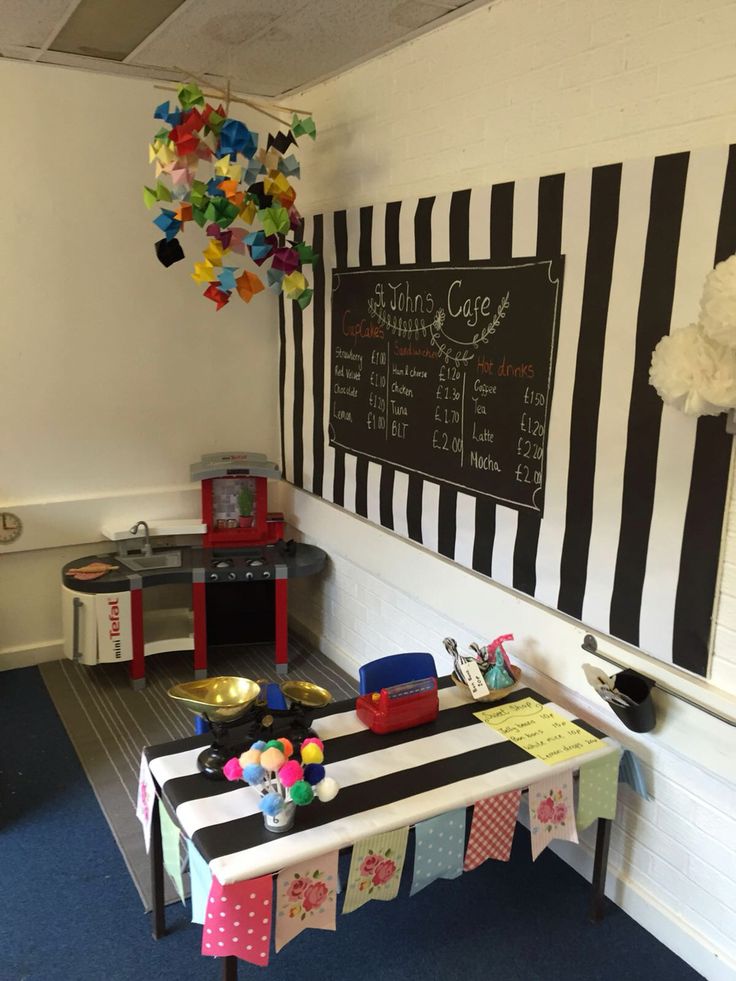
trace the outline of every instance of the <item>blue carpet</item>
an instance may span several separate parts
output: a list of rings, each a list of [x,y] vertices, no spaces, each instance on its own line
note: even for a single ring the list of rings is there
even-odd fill
[[[168,935],[157,943],[150,938],[150,925],[117,847],[36,668],[2,673],[2,736],[0,740],[1,850],[0,981],[218,981],[220,966],[199,955],[200,928],[190,925],[187,910],[179,904],[167,907]],[[469,981],[589,981],[681,981],[701,977],[613,905],[602,924],[587,923],[588,884],[548,850],[532,865],[527,832],[519,826],[510,863],[490,862],[452,882],[439,881],[410,899],[408,875],[396,902],[374,902],[347,916],[338,916],[337,934],[309,930],[293,941],[264,970],[241,963],[238,978],[265,981],[420,981],[433,978]],[[350,859],[346,854],[340,862],[343,882]]]

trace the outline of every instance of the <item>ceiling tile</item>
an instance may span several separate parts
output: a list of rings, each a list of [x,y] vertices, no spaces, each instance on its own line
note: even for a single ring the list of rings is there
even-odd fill
[[[121,61],[183,4],[187,0],[123,0],[83,0],[50,45],[53,51],[67,52],[116,61]]]
[[[45,0],[41,3],[30,0],[0,0],[0,44],[26,46],[40,48],[48,39],[53,31],[61,23],[66,11],[70,9],[70,0]]]

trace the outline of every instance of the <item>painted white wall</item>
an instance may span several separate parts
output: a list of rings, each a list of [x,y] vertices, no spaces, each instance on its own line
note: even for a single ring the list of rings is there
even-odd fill
[[[3,301],[2,352],[0,359],[0,506],[12,509],[24,520],[25,532],[15,548],[0,548],[3,582],[0,592],[0,654],[59,643],[61,630],[58,571],[65,560],[93,552],[104,521],[197,515],[199,494],[190,491],[188,466],[204,452],[249,448],[277,457],[278,318],[276,298],[263,294],[247,307],[237,296],[219,313],[189,276],[206,238],[199,227],[188,228],[181,238],[187,259],[165,270],[154,255],[154,242],[161,237],[142,201],[142,186],[154,182],[147,147],[159,124],[151,117],[155,106],[169,96],[149,83],[70,70],[2,61],[0,81],[6,94],[5,151],[0,157],[0,184],[3,188],[3,219],[0,225],[0,277]],[[25,616],[31,596],[36,615]],[[63,554],[48,549],[64,545]]]
[[[316,144],[303,146],[301,209],[306,214],[430,194],[736,140],[736,2],[720,0],[501,0],[420,39],[291,99],[313,111],[320,131]],[[646,803],[623,789],[614,833],[611,892],[622,906],[709,979],[736,977],[736,890],[734,730],[666,695],[657,696],[660,724],[655,732],[641,737],[622,728],[603,704],[593,702],[579,665],[591,657],[579,650],[585,628],[306,493],[285,486],[281,500],[297,536],[325,547],[331,559],[323,581],[293,584],[291,616],[349,670],[372,658],[404,649],[430,649],[446,668],[441,640],[449,634],[466,643],[511,630],[518,640],[511,648],[538,689],[574,702],[587,717],[598,719],[644,759],[655,799]],[[736,510],[732,501],[715,638],[711,698],[732,707],[736,686]],[[590,840],[587,849],[559,849],[572,864],[590,873]],[[631,650],[603,637],[600,648],[627,660]]]

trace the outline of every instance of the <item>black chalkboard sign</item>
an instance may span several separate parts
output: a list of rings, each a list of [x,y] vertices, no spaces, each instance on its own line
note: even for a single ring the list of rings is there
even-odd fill
[[[485,263],[447,266],[334,270],[332,284],[331,383],[329,440],[332,445],[472,493],[486,495],[512,507],[543,513],[547,426],[551,399],[565,257],[549,259],[516,259],[500,265]]]

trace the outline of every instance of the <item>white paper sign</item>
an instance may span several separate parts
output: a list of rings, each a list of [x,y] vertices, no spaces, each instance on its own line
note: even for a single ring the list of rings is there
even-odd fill
[[[477,699],[489,693],[488,687],[484,679],[479,667],[475,661],[464,661],[459,664],[459,668],[464,679],[474,699]]]

